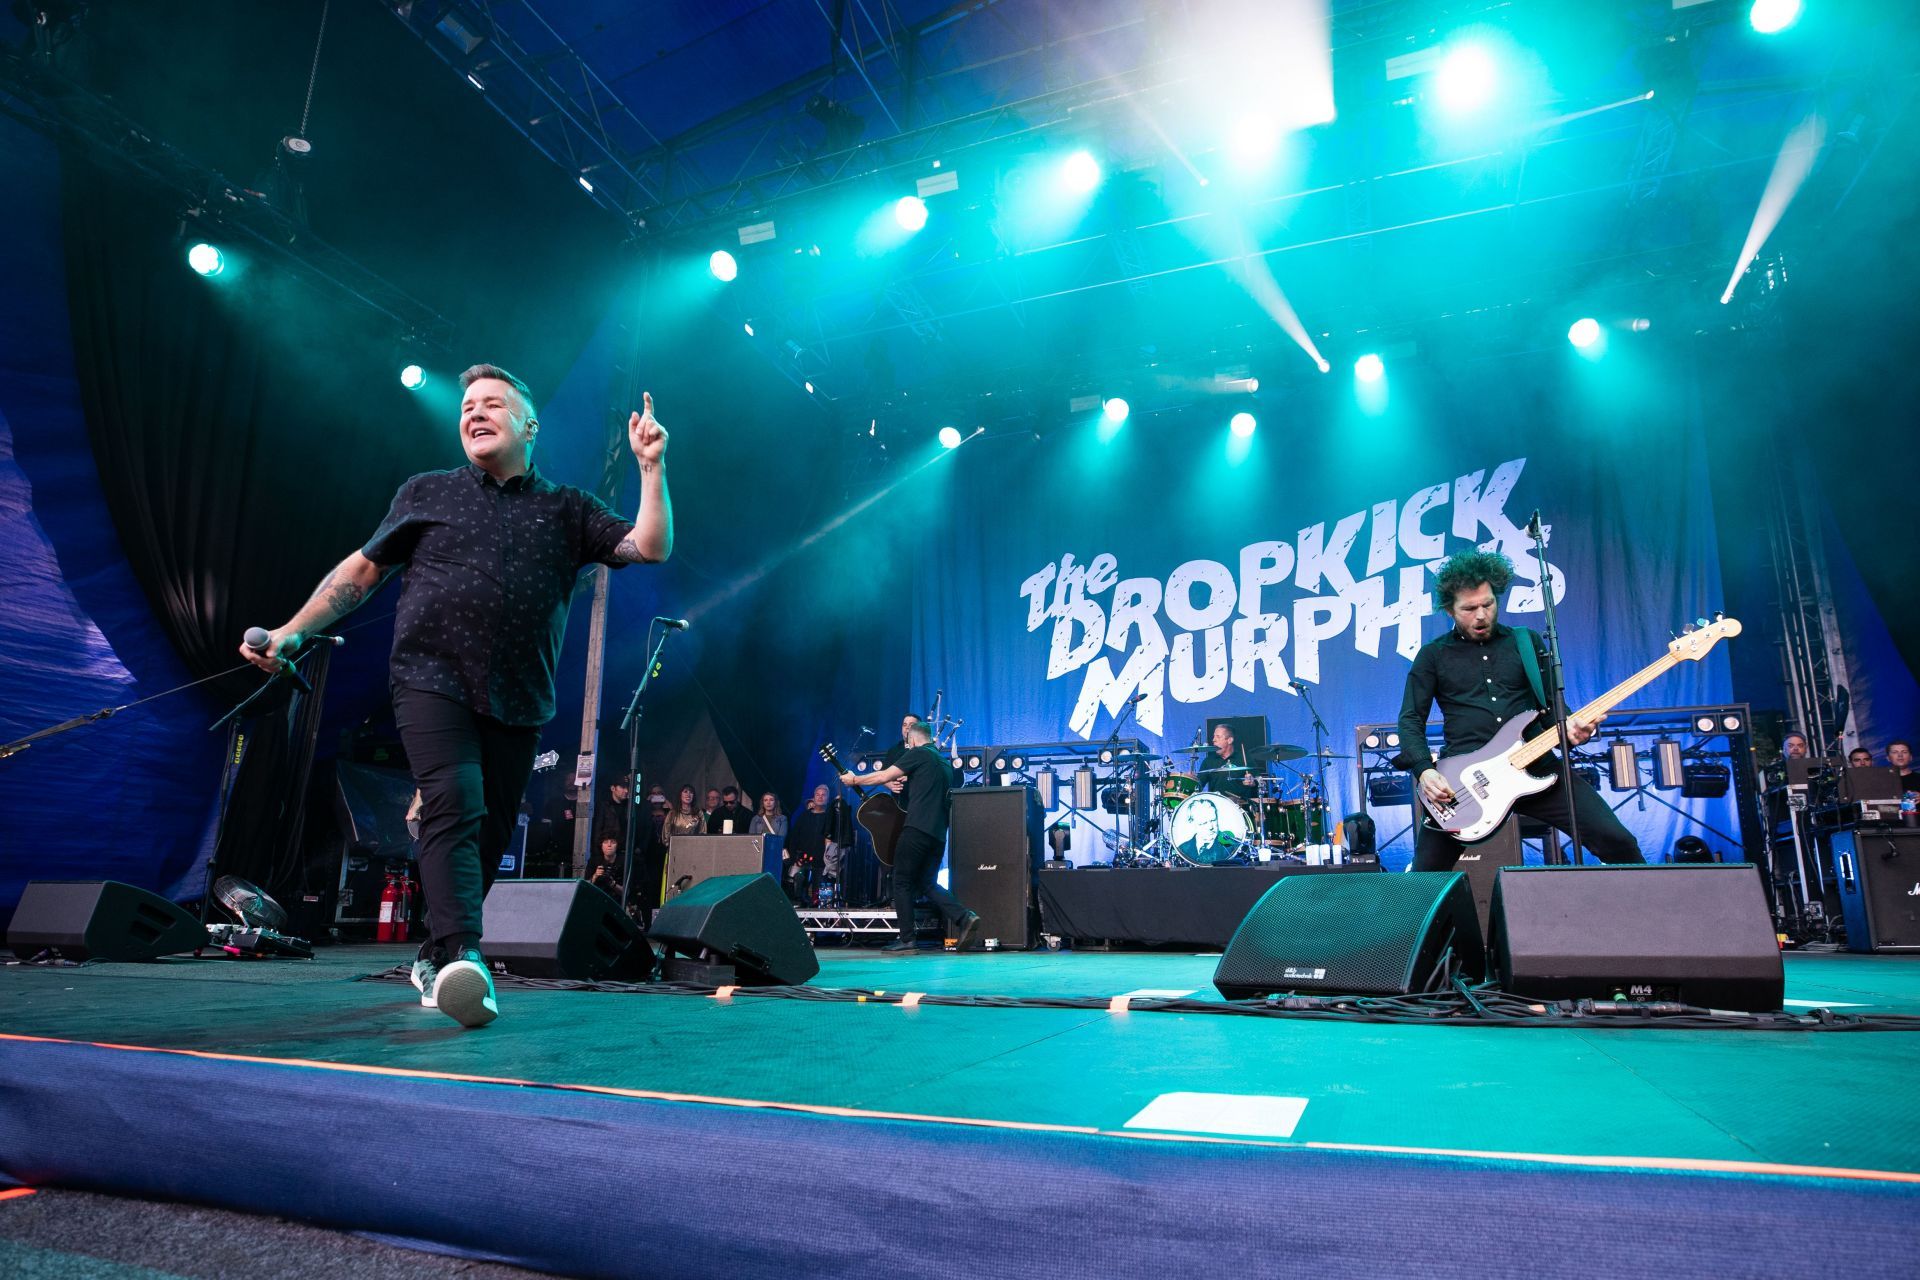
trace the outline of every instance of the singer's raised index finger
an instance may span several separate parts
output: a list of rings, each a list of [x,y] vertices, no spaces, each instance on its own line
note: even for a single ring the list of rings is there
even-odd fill
[[[644,416],[651,417],[653,410],[653,403],[649,391],[643,391],[643,410]]]

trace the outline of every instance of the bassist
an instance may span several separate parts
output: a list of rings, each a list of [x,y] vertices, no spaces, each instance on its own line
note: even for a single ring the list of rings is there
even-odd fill
[[[1516,631],[1498,621],[1498,601],[1513,577],[1511,561],[1496,552],[1466,551],[1444,562],[1437,575],[1435,598],[1454,626],[1418,651],[1408,675],[1399,720],[1401,760],[1416,777],[1423,793],[1432,800],[1450,803],[1455,799],[1447,780],[1433,766],[1424,730],[1431,705],[1438,700],[1444,725],[1443,756],[1459,755],[1484,746],[1515,717],[1536,717],[1546,707],[1535,673],[1547,664],[1545,648],[1531,631]],[[1572,794],[1583,841],[1601,860],[1610,863],[1644,862],[1637,841],[1589,784],[1575,774]],[[1413,870],[1442,871],[1453,868],[1464,846],[1423,812],[1419,819]],[[1568,797],[1559,782],[1543,791],[1518,799],[1513,811],[1565,831],[1570,827]],[[1574,717],[1568,720],[1568,739],[1577,746],[1591,740],[1597,725]],[[1542,775],[1558,766],[1550,755],[1533,768]],[[1525,662],[1520,643],[1533,646],[1535,662]]]

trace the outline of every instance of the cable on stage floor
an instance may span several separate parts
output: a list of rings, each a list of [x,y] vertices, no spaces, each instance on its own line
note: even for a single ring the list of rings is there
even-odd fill
[[[1514,996],[1489,983],[1470,984],[1456,978],[1452,992],[1397,996],[1277,994],[1258,999],[1213,1001],[1179,997],[1129,997],[1130,1012],[1248,1016],[1409,1025],[1767,1031],[1774,1032],[1863,1031],[1920,1031],[1920,1016],[1896,1014],[1846,1014],[1816,1007],[1804,1013],[1724,1011],[1672,1002],[1640,1002],[1585,999],[1548,1001]],[[496,971],[495,985],[502,990],[561,991],[713,998],[720,988],[677,982],[634,983],[529,978]],[[920,992],[911,1007],[1074,1010],[1109,1013],[1112,997],[955,995]],[[777,999],[824,1003],[904,1004],[909,992],[815,986],[733,986],[730,999]],[[356,977],[355,981],[409,983],[409,967],[398,967]]]

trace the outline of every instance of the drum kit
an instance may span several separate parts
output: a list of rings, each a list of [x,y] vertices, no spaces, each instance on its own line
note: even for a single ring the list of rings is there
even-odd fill
[[[1195,767],[1209,748],[1197,744],[1168,754],[1132,753],[1114,758],[1113,764],[1138,769],[1147,799],[1142,826],[1129,860],[1144,865],[1207,865],[1270,860],[1313,861],[1327,849],[1327,803],[1315,776],[1289,767],[1294,760],[1346,758],[1315,755],[1307,748],[1290,744],[1274,744],[1243,751],[1243,764],[1210,763],[1203,769]]]

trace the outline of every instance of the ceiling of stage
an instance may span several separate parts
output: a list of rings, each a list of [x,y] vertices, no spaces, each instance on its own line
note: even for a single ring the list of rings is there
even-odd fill
[[[1910,75],[1911,5],[1816,5],[1777,37],[1750,27],[1747,0],[1609,0],[1609,4],[1518,0],[684,0],[638,5],[607,0],[535,0],[478,7],[418,0],[395,8],[420,41],[581,184],[641,242],[694,263],[723,248],[739,262],[721,305],[763,360],[856,426],[924,430],[928,418],[1047,428],[1069,418],[1075,396],[1125,394],[1139,409],[1180,410],[1256,379],[1273,394],[1369,352],[1509,351],[1561,340],[1580,315],[1631,333],[1634,320],[1674,330],[1755,322],[1780,265],[1812,252],[1885,135]],[[1776,160],[1810,117],[1827,137],[1805,190],[1735,309],[1717,305]],[[888,217],[893,202],[942,175],[958,187],[926,196],[926,227],[910,235]],[[1084,148],[1102,170],[1091,193],[1060,189],[1060,164]],[[1460,85],[1449,55],[1471,43],[1488,83]]]

